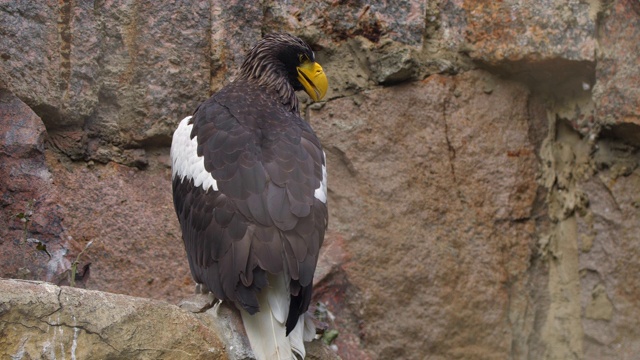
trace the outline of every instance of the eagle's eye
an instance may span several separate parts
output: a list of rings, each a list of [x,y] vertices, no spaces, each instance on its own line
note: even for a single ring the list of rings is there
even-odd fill
[[[298,57],[299,61],[301,64],[307,61],[309,61],[309,57],[305,54],[304,53],[300,53],[299,55],[298,53]]]

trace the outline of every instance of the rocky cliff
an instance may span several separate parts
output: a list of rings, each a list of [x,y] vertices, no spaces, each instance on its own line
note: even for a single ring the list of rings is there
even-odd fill
[[[376,1],[118,1],[16,1],[0,4],[0,205],[0,276],[67,284],[76,268],[75,286],[177,303],[193,289],[171,201],[168,150],[173,128],[201,102],[233,78],[244,54],[266,31],[290,31],[311,43],[330,80],[327,101],[313,105],[303,97],[304,115],[320,136],[328,156],[330,227],[316,280],[316,300],[327,308],[326,325],[340,333],[333,344],[344,359],[634,359],[640,351],[640,281],[640,84],[640,5],[636,0]]]

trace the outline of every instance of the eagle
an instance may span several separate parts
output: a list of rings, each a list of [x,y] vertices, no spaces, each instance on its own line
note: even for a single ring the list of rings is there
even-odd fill
[[[299,38],[284,32],[265,35],[248,53],[236,78],[197,107],[193,115],[183,119],[173,134],[171,147],[173,199],[192,276],[197,288],[212,292],[217,299],[233,303],[239,309],[250,345],[257,359],[291,359],[306,356],[303,341],[310,341],[315,335],[315,329],[305,317],[312,296],[313,278],[328,222],[326,159],[320,141],[310,126],[300,115],[296,91],[303,90],[315,101],[323,99],[328,87],[327,78],[311,47]]]

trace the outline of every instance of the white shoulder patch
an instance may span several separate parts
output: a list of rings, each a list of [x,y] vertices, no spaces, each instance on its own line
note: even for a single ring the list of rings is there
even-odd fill
[[[316,198],[322,202],[325,203],[327,202],[327,179],[326,160],[326,156],[323,150],[323,160],[325,164],[325,165],[322,166],[322,172],[323,178],[320,185],[316,190],[315,188],[314,197]]]
[[[204,157],[197,156],[197,137],[190,138],[193,125],[189,124],[190,115],[182,120],[173,135],[170,154],[172,162],[172,180],[178,175],[184,182],[184,178],[193,179],[195,186],[201,186],[206,191],[210,188],[217,192],[218,189],[216,181],[204,167]]]

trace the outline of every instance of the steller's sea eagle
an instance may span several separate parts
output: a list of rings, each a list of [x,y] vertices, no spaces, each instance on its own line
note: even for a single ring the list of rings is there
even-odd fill
[[[171,147],[173,198],[192,275],[198,286],[207,287],[219,300],[233,302],[240,311],[251,346],[257,359],[293,359],[294,353],[303,358],[305,354],[303,339],[309,342],[316,330],[303,320],[312,296],[312,281],[328,221],[325,156],[320,143],[309,124],[300,117],[295,91],[304,90],[316,102],[325,95],[328,85],[327,79],[311,48],[300,39],[288,34],[268,34],[247,55],[236,79],[200,105],[192,115],[182,120],[174,134]]]

